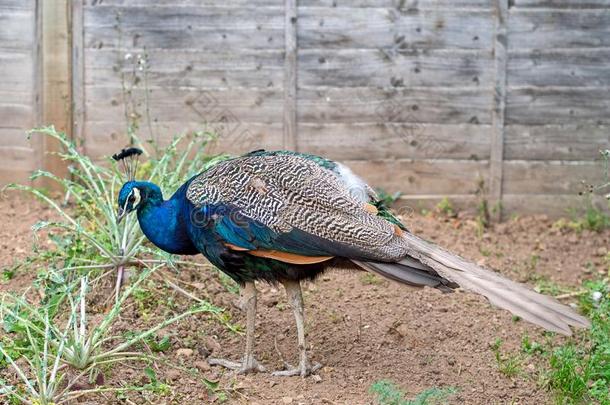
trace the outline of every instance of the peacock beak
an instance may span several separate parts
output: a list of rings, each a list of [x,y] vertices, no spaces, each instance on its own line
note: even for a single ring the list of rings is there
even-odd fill
[[[120,207],[119,206],[117,213],[116,221],[117,225],[120,224],[120,223],[125,216],[126,215],[126,211],[124,208]]]

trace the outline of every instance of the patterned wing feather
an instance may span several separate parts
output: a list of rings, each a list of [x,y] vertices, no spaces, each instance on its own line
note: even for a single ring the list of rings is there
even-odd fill
[[[247,155],[242,157],[222,162],[193,179],[187,190],[187,199],[196,206],[222,204],[237,208],[240,215],[265,226],[284,239],[298,231],[302,239],[295,241],[284,241],[282,248],[296,242],[305,243],[310,240],[314,245],[325,246],[327,255],[344,256],[346,246],[359,257],[372,260],[393,261],[401,258],[407,253],[404,243],[396,232],[393,224],[377,216],[356,196],[351,194],[349,188],[336,173],[304,157],[296,155]],[[313,239],[332,243],[314,243]],[[303,234],[309,235],[307,240],[303,240]],[[270,249],[277,246],[265,246]]]

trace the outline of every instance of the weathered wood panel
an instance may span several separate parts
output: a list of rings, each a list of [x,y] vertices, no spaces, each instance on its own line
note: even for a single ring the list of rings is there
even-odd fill
[[[106,6],[86,7],[84,11],[85,37],[85,46],[97,48],[118,46],[120,38],[124,47],[154,49],[171,49],[182,48],[205,49],[232,49],[239,48],[262,49],[283,49],[283,12],[282,8],[266,7],[157,7],[152,5],[148,7],[122,7]],[[157,24],[158,20],[164,23]]]
[[[25,135],[25,130],[33,126],[36,120],[34,104],[35,78],[34,60],[35,18],[35,0],[5,0],[0,3],[0,75],[1,79],[0,84],[0,185],[17,181],[26,181],[36,164],[37,155]]]
[[[480,179],[487,179],[489,167],[488,161],[433,160],[391,160],[369,161],[356,160],[344,162],[359,175],[372,184],[389,192],[400,191],[410,195],[434,195],[443,196],[449,194],[474,194],[477,189]]]
[[[283,50],[256,50],[218,51],[167,49],[147,53],[147,80],[149,86],[171,88],[181,87],[210,88],[227,87],[231,88],[244,87],[271,88],[282,87],[283,75]],[[103,49],[87,49],[85,56],[87,66],[86,85],[103,84],[121,86],[121,73],[129,78],[132,73],[133,65],[125,61],[125,55],[137,56],[131,52]]]
[[[298,29],[299,45],[302,49],[314,48],[343,49],[353,48],[398,50],[412,48],[436,49],[441,48],[476,49],[492,49],[493,20],[490,13],[485,11],[435,10],[421,10],[411,13],[402,13],[396,9],[379,8],[299,7]]]
[[[378,123],[366,124],[346,123],[334,124],[300,123],[298,129],[300,150],[340,160],[356,160],[365,158],[370,160],[391,159],[461,159],[484,160],[489,159],[490,147],[490,126],[465,124],[458,125],[407,123]]]
[[[571,216],[575,212],[582,214],[583,208],[586,207],[587,202],[580,196],[572,194],[558,194],[554,195],[536,194],[507,194],[503,196],[503,210],[507,215],[514,214],[522,215],[537,214],[544,214],[551,217],[562,217]],[[593,199],[596,207],[601,210],[609,212],[607,201],[604,197],[595,196]]]
[[[238,122],[242,121],[266,123],[270,124],[281,122],[283,111],[283,93],[278,90],[236,88],[230,89],[159,88],[150,88],[149,93],[149,107],[152,118],[161,121],[169,121],[214,122],[221,121]],[[123,93],[120,88],[97,87],[86,87],[87,100],[86,107],[88,121],[105,121],[124,117]],[[144,90],[136,89],[127,97],[132,97],[139,106],[137,112],[143,116],[145,112],[145,99]]]
[[[541,161],[550,160],[591,161],[600,158],[599,151],[610,146],[610,126],[568,124],[564,125],[546,125],[536,126],[510,125],[506,127],[505,144],[505,160],[537,160]]]
[[[347,87],[364,86],[379,87],[404,87],[427,86],[433,87],[476,86],[490,86],[492,81],[493,63],[491,52],[487,51],[455,50],[427,50],[417,49],[394,52],[367,49],[339,50],[328,49],[310,50],[306,49],[299,52],[299,86],[324,86]]]
[[[547,8],[551,9],[555,8],[560,9],[566,8],[575,9],[585,9],[594,8],[606,9],[610,8],[610,0],[514,0],[513,3],[515,7],[530,8]]]
[[[239,154],[265,147],[270,150],[278,150],[282,148],[282,124],[264,124],[241,122],[237,125],[229,125],[224,122],[214,122],[208,123],[181,121],[173,122],[157,121],[153,123],[153,132],[155,136],[159,135],[162,144],[166,143],[176,135],[208,130],[219,134],[219,138],[211,144],[207,150],[211,153],[232,153]],[[87,135],[87,149],[95,160],[110,156],[118,150],[125,147],[125,139],[126,125],[123,119],[118,121],[87,122],[84,130]],[[139,132],[139,136],[146,140],[151,138],[147,128],[142,128]]]
[[[491,123],[490,105],[492,97],[488,90],[472,88],[397,88],[383,89],[366,87],[358,88],[300,88],[299,93],[299,122],[360,122],[364,123],[385,122],[408,122],[457,124],[464,123]]]
[[[551,123],[556,124],[571,124],[575,122],[584,123],[606,124],[610,122],[610,93],[604,87],[552,88],[541,88],[528,87],[524,88],[514,88],[509,90],[507,98],[507,124],[523,124],[542,125]]]
[[[13,10],[11,9],[3,9],[0,4],[0,49],[4,50],[27,49],[32,49],[34,42],[34,26],[35,28],[33,2],[30,0],[24,4],[29,4],[30,8]]]
[[[491,9],[493,6],[493,0],[300,0],[298,5],[306,7],[342,7],[393,8],[403,12],[413,12],[420,9],[435,9],[445,8],[450,9],[463,8],[474,9],[478,8],[485,9]]]
[[[202,7],[218,7],[220,2],[217,0],[181,0],[179,1],[173,0],[92,0],[83,0],[86,6],[98,7],[103,6],[112,6],[149,7],[153,5],[156,7],[170,7],[172,8],[197,6]],[[222,6],[242,7],[247,6],[252,7],[254,1],[250,0],[222,0]],[[283,0],[256,0],[256,5],[259,7],[268,6],[283,7]],[[10,0],[14,2],[19,0]]]
[[[32,50],[26,51],[0,51],[0,76],[2,79],[2,83],[1,87],[2,91],[26,92],[31,91],[34,74],[32,60]]]
[[[508,27],[509,45],[510,49],[526,49],[583,48],[606,47],[610,46],[610,13],[597,10],[563,10],[559,11],[539,10],[512,9],[510,16],[510,23]]]
[[[507,76],[510,86],[566,86],[570,87],[587,86],[610,86],[610,48],[605,48],[592,49],[550,49],[531,51],[513,51],[509,56]]]
[[[582,181],[592,184],[601,184],[603,180],[603,170],[600,162],[538,161],[504,161],[504,189],[507,194],[570,194],[577,195],[579,191],[585,191]]]

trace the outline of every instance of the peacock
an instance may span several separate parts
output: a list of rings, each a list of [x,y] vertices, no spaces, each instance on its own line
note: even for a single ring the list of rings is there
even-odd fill
[[[315,155],[286,151],[257,150],[216,164],[185,182],[168,200],[164,200],[162,190],[155,184],[134,179],[139,149],[130,148],[113,157],[123,162],[128,173],[128,181],[123,185],[118,197],[118,220],[135,210],[142,232],[157,247],[172,254],[189,255],[201,254],[240,285],[242,308],[246,313],[245,354],[240,361],[211,358],[208,363],[226,367],[242,373],[266,370],[254,357],[257,292],[255,281],[283,284],[295,318],[299,353],[298,364],[273,373],[285,376],[307,376],[321,367],[308,361],[301,280],[313,280],[329,268],[368,271],[412,287],[430,287],[446,292],[461,288],[485,296],[491,303],[550,331],[571,335],[571,326],[590,327],[589,321],[566,305],[481,267],[413,234],[387,207],[370,186],[343,164]]]

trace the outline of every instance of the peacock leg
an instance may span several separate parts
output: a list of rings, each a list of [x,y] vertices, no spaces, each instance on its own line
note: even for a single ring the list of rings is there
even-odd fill
[[[254,349],[255,331],[256,312],[257,304],[257,291],[254,282],[247,282],[242,290],[240,299],[242,308],[246,313],[247,317],[245,355],[241,363],[225,359],[213,358],[208,359],[209,365],[218,365],[229,369],[236,370],[240,373],[259,372],[265,371],[264,367],[258,363],[253,354]]]
[[[320,364],[311,365],[307,356],[306,347],[304,316],[304,308],[301,287],[299,281],[283,281],[288,300],[292,308],[295,317],[297,332],[299,355],[299,363],[298,367],[289,367],[285,370],[273,372],[272,375],[277,376],[295,376],[299,375],[305,377],[318,370],[321,366]]]

